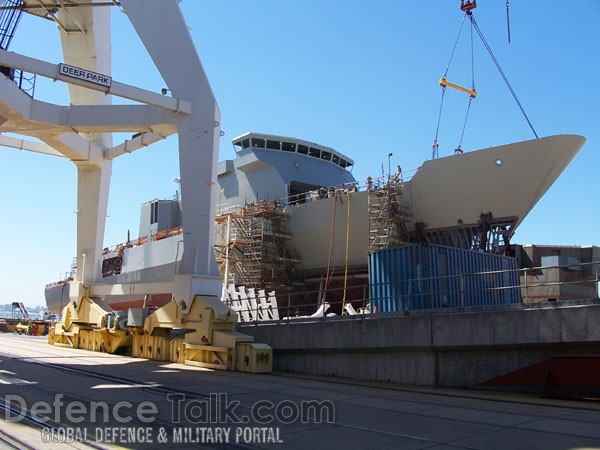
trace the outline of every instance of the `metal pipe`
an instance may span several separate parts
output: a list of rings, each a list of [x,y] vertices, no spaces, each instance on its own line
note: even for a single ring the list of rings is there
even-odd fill
[[[525,287],[525,303],[528,303],[528,269],[526,268],[524,269]]]

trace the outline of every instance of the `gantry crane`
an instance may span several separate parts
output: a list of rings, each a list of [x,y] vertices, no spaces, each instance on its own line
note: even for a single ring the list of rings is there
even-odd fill
[[[183,330],[181,341],[171,355],[164,351],[158,359],[174,359],[223,368],[243,368],[232,363],[238,354],[246,355],[242,360],[260,361],[257,371],[270,371],[271,348],[252,343],[252,338],[235,332],[236,315],[219,302],[223,282],[218,273],[212,248],[215,209],[214,198],[220,129],[220,111],[185,22],[177,0],[146,1],[142,0],[101,1],[97,0],[56,1],[51,4],[34,0],[12,1],[14,7],[56,22],[65,61],[55,64],[0,49],[0,65],[69,83],[70,106],[61,106],[36,100],[25,93],[8,77],[0,76],[0,133],[9,132],[36,138],[41,142],[0,135],[0,145],[45,153],[70,159],[77,166],[77,272],[70,288],[70,301],[63,314],[63,319],[50,334],[50,343],[116,352],[132,343],[147,358],[144,348],[171,345],[172,340],[166,330]],[[171,281],[109,285],[102,282],[101,262],[112,162],[116,157],[144,147],[178,132],[184,250],[181,268]],[[111,76],[110,6],[122,7],[173,96],[166,96],[113,80]],[[120,317],[98,298],[107,295],[149,295],[172,291],[174,300],[153,314],[130,312],[130,322]],[[115,146],[112,141],[114,132],[133,132],[135,136]],[[111,105],[112,96],[135,100],[135,105]]]

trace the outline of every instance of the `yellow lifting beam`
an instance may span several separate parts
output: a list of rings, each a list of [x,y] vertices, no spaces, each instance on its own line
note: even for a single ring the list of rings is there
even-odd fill
[[[443,78],[440,78],[439,83],[442,87],[450,87],[459,91],[469,94],[471,98],[475,98],[477,95],[477,93],[475,89],[469,89],[459,85],[447,81],[445,77],[441,77]]]

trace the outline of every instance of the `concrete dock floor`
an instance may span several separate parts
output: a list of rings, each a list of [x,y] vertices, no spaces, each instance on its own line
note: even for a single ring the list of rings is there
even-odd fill
[[[165,448],[282,449],[539,449],[600,449],[600,402],[554,400],[492,392],[426,389],[386,384],[367,384],[329,378],[306,378],[280,373],[265,375],[214,371],[173,364],[50,346],[40,337],[0,334],[0,403],[4,404],[4,416],[0,424],[0,448],[70,449],[77,448]]]

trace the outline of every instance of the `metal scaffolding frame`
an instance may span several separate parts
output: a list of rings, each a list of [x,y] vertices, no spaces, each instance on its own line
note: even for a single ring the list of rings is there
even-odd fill
[[[413,220],[408,208],[400,206],[400,199],[402,196],[402,187],[396,176],[391,178],[385,183],[379,184],[371,182],[369,186],[368,208],[369,222],[369,252],[395,247],[411,241],[408,227]]]
[[[215,251],[219,270],[224,276],[225,285],[234,284],[257,288],[289,287],[293,282],[295,266],[299,261],[291,248],[290,243],[291,236],[286,230],[287,215],[274,201],[261,201],[217,214],[215,218]]]

